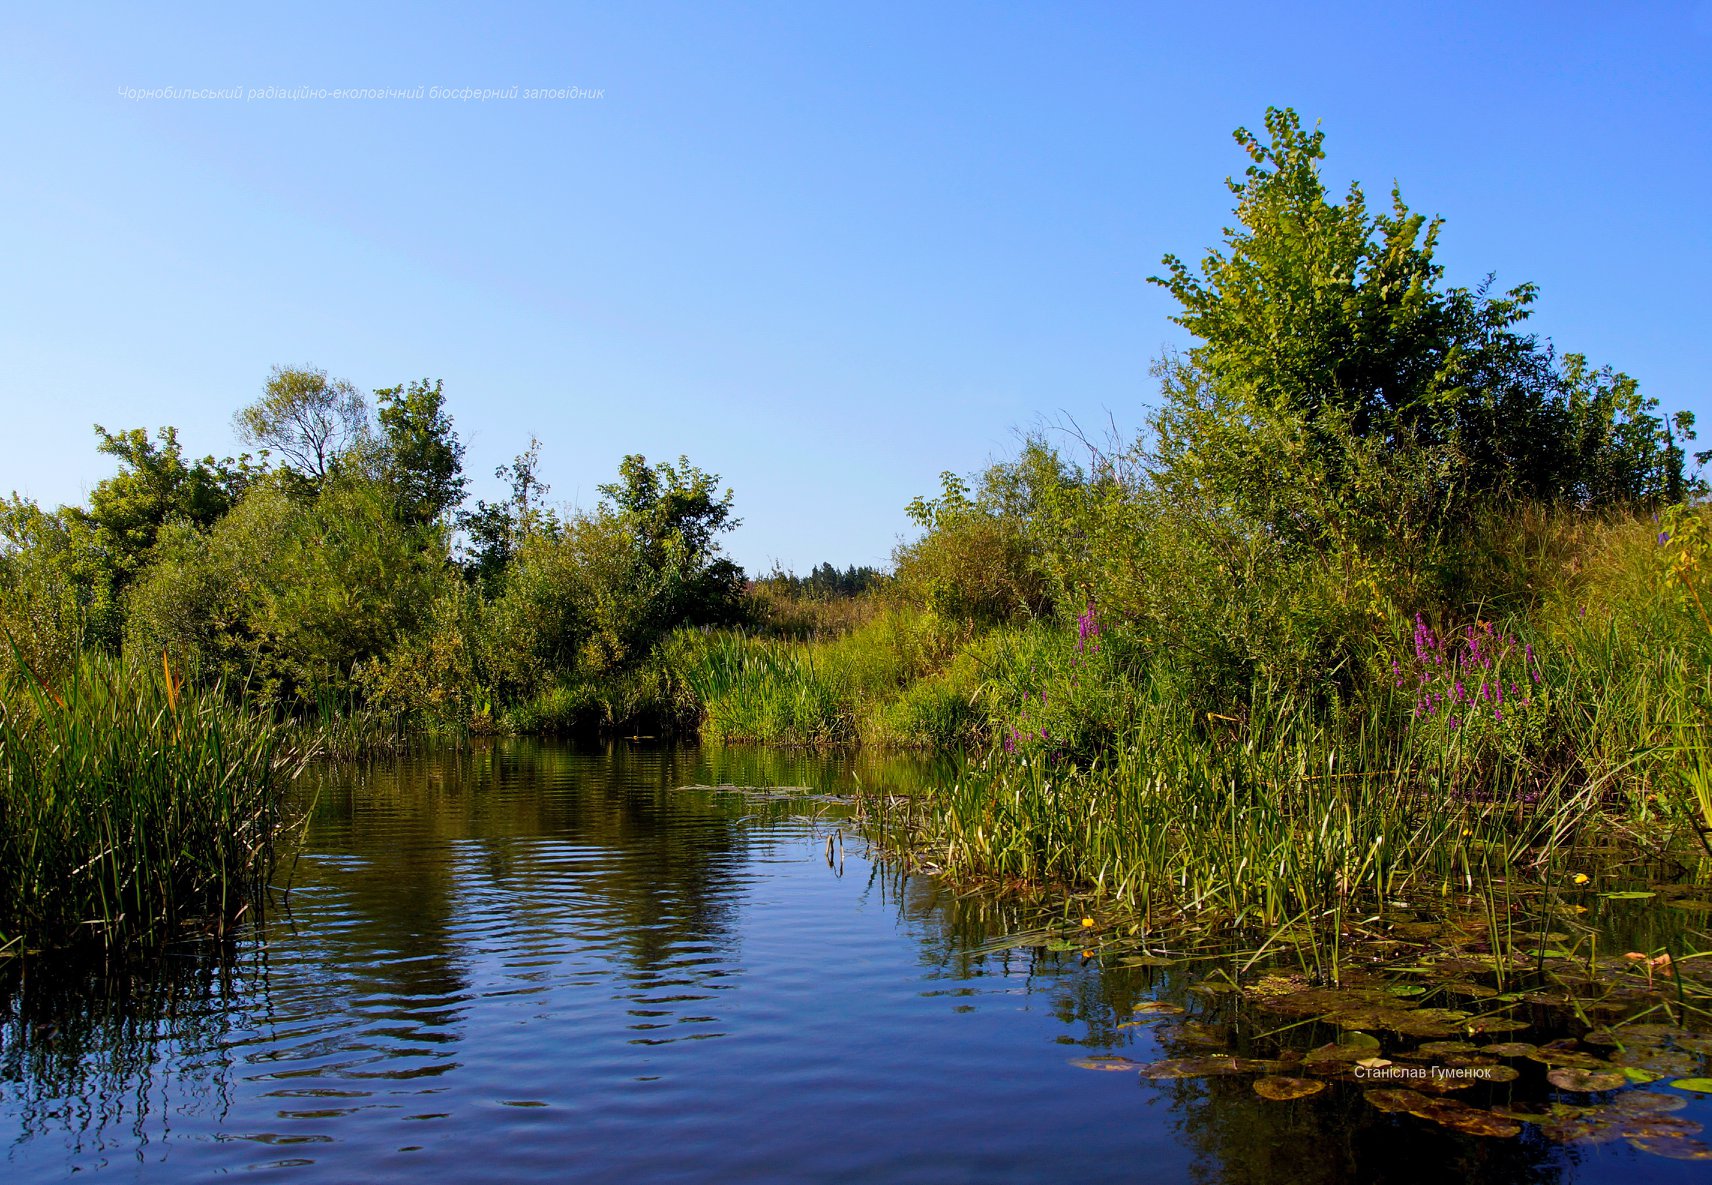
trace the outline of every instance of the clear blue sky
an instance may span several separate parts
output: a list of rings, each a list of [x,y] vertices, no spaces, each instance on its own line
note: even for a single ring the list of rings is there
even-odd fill
[[[1441,257],[1455,282],[1540,283],[1539,333],[1632,373],[1669,408],[1691,408],[1712,428],[1712,4],[1650,4],[1234,5],[1218,15],[1190,5],[650,4],[469,6],[8,4],[0,13],[0,485],[51,503],[80,500],[111,464],[93,452],[91,426],[177,425],[193,453],[234,451],[230,413],[257,393],[271,364],[317,364],[368,389],[426,375],[442,378],[481,493],[493,493],[492,469],[539,435],[554,499],[590,505],[624,453],[690,458],[734,487],[743,524],[729,548],[745,566],[882,563],[907,524],[901,508],[947,468],[966,472],[1014,448],[1014,430],[1062,414],[1134,428],[1152,397],[1149,360],[1181,338],[1164,291],[1145,282],[1167,250],[1197,258],[1229,220],[1223,178],[1244,166],[1229,132],[1284,104],[1323,124],[1334,187],[1358,178],[1378,198],[1397,180],[1414,209],[1447,217]],[[581,87],[602,97],[578,100],[126,100],[120,89],[271,87]]]

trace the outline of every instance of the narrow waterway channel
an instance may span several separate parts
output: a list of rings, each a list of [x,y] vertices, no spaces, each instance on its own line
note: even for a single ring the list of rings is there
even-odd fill
[[[1465,1135],[1374,1108],[1347,1082],[1293,1102],[1262,1099],[1244,1078],[1149,1080],[1134,1073],[1092,1073],[1076,1061],[1118,1055],[1143,1062],[1184,1052],[1135,1006],[1156,999],[1196,1009],[1187,968],[1107,965],[1077,949],[999,948],[1005,935],[1041,922],[1012,906],[873,865],[837,797],[858,779],[907,791],[937,775],[927,762],[628,747],[597,751],[509,741],[331,773],[319,786],[301,847],[280,871],[290,895],[218,960],[189,947],[157,971],[116,986],[38,968],[8,982],[0,1041],[0,1137],[8,1182],[56,1181],[97,1169],[104,1178],[183,1181],[236,1172],[301,1181],[813,1181],[1590,1182],[1701,1179],[1708,1166],[1645,1155],[1621,1139],[1563,1145],[1530,1130],[1508,1140]],[[1712,1121],[1705,1099],[1687,1094],[1674,1114]]]

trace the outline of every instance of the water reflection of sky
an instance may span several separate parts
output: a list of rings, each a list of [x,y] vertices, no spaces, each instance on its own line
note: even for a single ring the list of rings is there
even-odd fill
[[[1017,907],[873,868],[854,839],[828,864],[825,803],[779,804],[691,786],[745,781],[837,787],[852,771],[837,759],[620,752],[616,757],[522,744],[414,760],[343,777],[319,794],[288,904],[224,969],[191,958],[115,998],[35,985],[9,996],[0,1075],[8,1180],[60,1180],[73,1168],[173,1180],[241,1169],[267,1169],[292,1179],[862,1181],[1443,1181],[1448,1172],[1498,1182],[1689,1176],[1698,1166],[1640,1159],[1623,1146],[1564,1153],[1535,1141],[1474,1141],[1373,1112],[1351,1091],[1285,1104],[1262,1101],[1239,1079],[1154,1084],[1072,1068],[1071,1058],[1115,1050],[1142,1060],[1167,1054],[1154,1027],[1128,1024],[1131,1004],[1163,991],[1181,998],[1184,974],[1150,968],[1100,971],[1071,952],[981,949],[992,938],[1027,924]],[[860,770],[866,783],[924,776],[904,764]]]

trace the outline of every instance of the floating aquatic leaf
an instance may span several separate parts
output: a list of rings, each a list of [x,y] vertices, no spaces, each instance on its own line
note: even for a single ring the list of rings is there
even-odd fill
[[[1185,1011],[1181,1006],[1161,1001],[1146,1001],[1132,1005],[1132,1013],[1139,1014],[1166,1016],[1182,1015]]]
[[[1517,1104],[1500,1103],[1492,1105],[1491,1110],[1496,1114],[1519,1121],[1543,1125],[1554,1121],[1557,1117],[1547,1111]]]
[[[1222,1048],[1229,1044],[1229,1032],[1221,1026],[1209,1025],[1191,1021],[1186,1021],[1159,1030],[1160,1038],[1188,1044]]]
[[[1327,1044],[1308,1051],[1303,1057],[1303,1064],[1310,1066],[1323,1065],[1349,1065],[1373,1056],[1379,1048],[1377,1041],[1367,1044],[1340,1041]],[[1368,1036],[1365,1034],[1347,1034],[1344,1036]]]
[[[1498,994],[1495,988],[1485,985],[1467,981],[1450,981],[1441,985],[1442,990],[1469,997],[1482,999],[1494,997]]]
[[[1431,1102],[1426,1096],[1415,1090],[1404,1088],[1379,1088],[1367,1090],[1364,1095],[1367,1101],[1381,1111],[1394,1113],[1411,1111],[1415,1107]]]
[[[1678,1089],[1703,1093],[1712,1093],[1712,1078],[1702,1077],[1691,1077],[1673,1080],[1670,1085]]]
[[[1386,988],[1389,994],[1399,997],[1411,997],[1423,995],[1428,990],[1424,987],[1418,985],[1396,984]]]
[[[1530,1059],[1552,1067],[1573,1068],[1592,1070],[1606,1069],[1609,1063],[1588,1053],[1566,1050],[1552,1050],[1541,1048],[1525,1056]]]
[[[1119,960],[1120,965],[1126,966],[1149,967],[1173,966],[1178,960],[1163,956],[1149,954],[1125,956]]]
[[[1687,1100],[1681,1096],[1652,1091],[1627,1091],[1616,1096],[1610,1105],[1615,1111],[1630,1114],[1666,1113],[1678,1111],[1687,1106]]]
[[[1632,891],[1619,891],[1600,893],[1599,897],[1610,900],[1634,900],[1649,899],[1655,897],[1657,893],[1650,891]]]
[[[1481,1081],[1493,1083],[1514,1081],[1520,1077],[1520,1072],[1512,1067],[1500,1065],[1483,1067],[1479,1077]]]
[[[1460,1010],[1437,1008],[1425,1008],[1412,1012],[1388,1017],[1385,1026],[1403,1035],[1413,1037],[1449,1037],[1463,1032],[1469,1013]]]
[[[1631,1083],[1644,1085],[1658,1080],[1664,1076],[1653,1071],[1634,1066],[1622,1066],[1622,1071]]]
[[[1555,1119],[1540,1125],[1541,1130],[1548,1138],[1561,1143],[1606,1143],[1619,1139],[1622,1133],[1619,1123],[1611,1116],[1591,1114],[1562,1119]]]
[[[1712,1148],[1700,1141],[1677,1136],[1649,1137],[1637,1137],[1629,1138],[1629,1143],[1638,1150],[1649,1154],[1673,1159],[1695,1161],[1712,1160]]]
[[[1547,1072],[1547,1080],[1559,1088],[1579,1093],[1592,1093],[1618,1089],[1629,1084],[1628,1078],[1619,1071],[1603,1069],[1586,1069],[1574,1067],[1558,1067]]]
[[[1071,1060],[1070,1064],[1078,1068],[1100,1071],[1135,1071],[1142,1069],[1142,1064],[1125,1057],[1115,1056],[1093,1056]]]
[[[1325,1089],[1326,1084],[1322,1081],[1294,1077],[1278,1076],[1269,1076],[1256,1079],[1253,1083],[1253,1089],[1264,1098],[1275,1101],[1288,1101],[1317,1094]]]
[[[1691,1052],[1701,1054],[1712,1054],[1712,1035],[1692,1033],[1685,1033],[1676,1037],[1675,1042],[1679,1048]]]
[[[1436,1113],[1430,1116],[1434,1122],[1463,1134],[1499,1138],[1512,1138],[1518,1136],[1522,1130],[1519,1123],[1485,1110],[1470,1107],[1443,1113]]]
[[[1427,1042],[1421,1045],[1418,1051],[1423,1054],[1434,1056],[1441,1056],[1455,1054],[1472,1053],[1476,1051],[1477,1047],[1471,1043],[1464,1041],[1452,1040]]]
[[[1700,1134],[1704,1128],[1699,1122],[1675,1114],[1651,1113],[1627,1116],[1622,1120],[1623,1132],[1626,1136],[1650,1138],[1671,1136],[1680,1137]]]
[[[1481,1047],[1484,1052],[1503,1057],[1526,1057],[1537,1051],[1536,1045],[1524,1042],[1498,1042]]]
[[[1712,913],[1712,901],[1700,899],[1678,899],[1664,903],[1670,908],[1680,909],[1695,912]]]
[[[1271,1073],[1283,1067],[1278,1061],[1242,1058],[1231,1055],[1209,1055],[1202,1057],[1168,1059],[1143,1066],[1140,1071],[1142,1078],[1157,1079],[1192,1078],[1247,1073]]]
[[[1610,1060],[1613,1065],[1634,1068],[1650,1072],[1660,1077],[1672,1077],[1693,1076],[1700,1067],[1700,1060],[1691,1054],[1656,1048],[1633,1047],[1612,1053]]]
[[[1527,1023],[1519,1020],[1498,1016],[1484,1016],[1470,1019],[1465,1026],[1468,1031],[1481,1034],[1489,1034],[1521,1031],[1530,1027]]]

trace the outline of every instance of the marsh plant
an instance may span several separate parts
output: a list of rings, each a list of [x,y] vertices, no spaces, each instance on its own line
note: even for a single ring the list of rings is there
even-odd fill
[[[303,758],[285,746],[283,730],[268,717],[231,700],[220,687],[196,688],[165,660],[145,669],[120,659],[85,655],[53,682],[27,675],[7,682],[0,714],[0,931],[14,950],[87,939],[114,947],[171,939],[185,924],[218,934],[244,915],[261,898],[283,822],[280,790]]]

